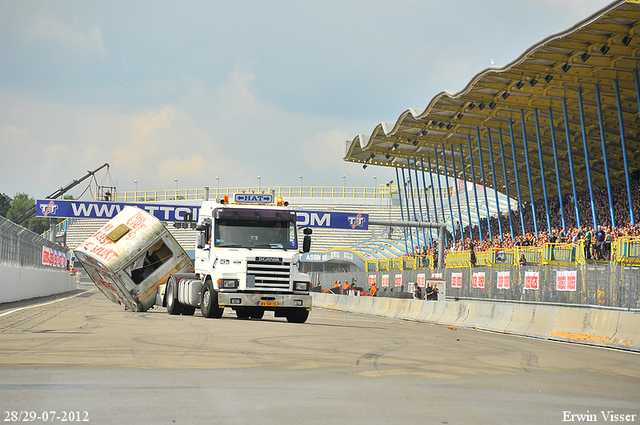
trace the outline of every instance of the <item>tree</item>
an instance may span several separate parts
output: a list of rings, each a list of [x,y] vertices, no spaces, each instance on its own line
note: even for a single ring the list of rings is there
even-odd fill
[[[7,213],[11,206],[12,200],[12,198],[4,193],[0,193],[0,216],[7,217]]]
[[[14,221],[24,213],[35,205],[35,199],[31,197],[25,193],[17,193],[14,197],[6,216],[9,220]],[[35,232],[37,231],[36,217],[34,216],[20,225],[27,228]]]

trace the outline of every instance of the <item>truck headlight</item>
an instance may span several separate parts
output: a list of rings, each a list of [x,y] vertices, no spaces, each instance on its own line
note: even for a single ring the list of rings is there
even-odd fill
[[[220,288],[223,289],[234,289],[238,287],[240,282],[236,279],[218,279],[218,283]]]
[[[294,282],[294,290],[301,291],[308,291],[309,283],[307,282]]]

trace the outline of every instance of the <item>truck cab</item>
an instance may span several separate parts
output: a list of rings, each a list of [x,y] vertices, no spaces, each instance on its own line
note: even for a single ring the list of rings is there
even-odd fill
[[[251,194],[237,193],[230,199],[226,197],[218,201],[204,201],[198,217],[194,270],[194,274],[179,274],[170,276],[167,282],[165,294],[165,303],[170,314],[189,313],[196,307],[200,307],[205,318],[220,318],[225,308],[232,308],[240,319],[262,318],[265,311],[274,311],[275,317],[285,317],[289,322],[304,323],[311,309],[310,276],[299,272],[300,251],[304,244],[299,245],[295,211],[287,207],[280,197],[276,199],[272,194]]]

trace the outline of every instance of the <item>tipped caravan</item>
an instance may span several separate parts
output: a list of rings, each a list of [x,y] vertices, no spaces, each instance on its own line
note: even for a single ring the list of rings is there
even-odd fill
[[[132,311],[146,311],[155,304],[158,286],[166,282],[170,274],[190,271],[193,267],[191,259],[159,220],[145,211],[135,207],[125,207],[122,211],[106,224],[97,232],[74,250],[75,257],[81,262],[96,285],[108,299],[117,304],[123,304]]]

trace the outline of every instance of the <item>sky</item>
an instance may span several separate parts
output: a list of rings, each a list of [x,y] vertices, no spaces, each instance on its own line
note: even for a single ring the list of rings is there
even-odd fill
[[[328,186],[369,187],[395,178],[395,169],[344,162],[345,142],[360,133],[369,134],[379,122],[394,122],[406,108],[423,108],[442,90],[461,91],[475,74],[492,65],[504,66],[542,38],[567,28],[612,3],[608,0],[437,0],[201,1],[30,1],[0,0],[0,192],[12,196],[20,192],[41,199],[105,163],[110,163],[109,173],[99,172],[97,180],[100,185],[117,186],[118,191],[270,186]],[[69,193],[77,197],[87,185],[82,185]]]

